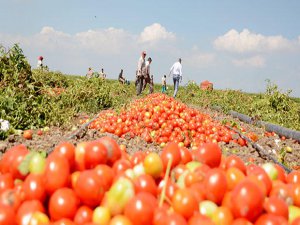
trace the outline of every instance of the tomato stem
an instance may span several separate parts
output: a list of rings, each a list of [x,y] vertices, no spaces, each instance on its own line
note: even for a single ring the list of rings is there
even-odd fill
[[[159,205],[159,207],[162,207],[163,201],[164,203],[166,189],[167,185],[168,178],[170,173],[172,161],[172,157],[171,157],[168,162],[166,171],[164,179],[164,184],[160,198]]]

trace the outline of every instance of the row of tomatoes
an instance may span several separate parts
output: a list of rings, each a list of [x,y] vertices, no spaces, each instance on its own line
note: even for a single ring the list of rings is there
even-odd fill
[[[234,155],[226,157],[222,156],[220,147],[215,143],[206,143],[195,149],[190,150],[173,142],[168,143],[160,154],[153,152],[137,152],[132,155],[127,154],[125,145],[119,146],[111,137],[104,137],[94,141],[80,143],[76,146],[66,141],[55,147],[54,151],[46,158],[37,153],[32,155],[24,145],[16,146],[6,152],[0,161],[0,224],[37,225],[35,224],[72,225],[84,224],[89,225],[187,225],[205,224],[210,225],[235,225],[300,224],[300,171],[294,171],[287,175],[282,168],[271,163],[261,167],[256,165],[245,165],[241,159]],[[23,169],[26,161],[29,167]]]
[[[155,93],[147,96],[147,97],[135,100],[130,106],[123,109],[120,113],[110,110],[101,112],[98,118],[90,124],[90,128],[97,129],[101,132],[107,132],[112,133],[120,137],[125,137],[125,135],[129,135],[130,137],[141,136],[146,142],[154,142],[162,145],[163,146],[168,142],[174,142],[179,143],[183,146],[188,147],[197,147],[204,143],[213,142],[213,143],[222,142],[228,143],[231,141],[235,142],[243,146],[247,144],[243,138],[235,139],[231,137],[235,133],[224,126],[219,122],[212,119],[209,115],[202,113],[198,110],[191,108],[180,102],[166,95],[159,93]]]

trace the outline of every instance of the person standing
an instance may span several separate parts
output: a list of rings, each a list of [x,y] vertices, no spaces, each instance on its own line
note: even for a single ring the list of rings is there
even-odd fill
[[[144,78],[142,91],[146,88],[147,82],[149,85],[149,92],[150,94],[153,93],[153,76],[152,74],[152,78],[151,80],[150,73],[150,65],[152,62],[152,61],[151,57],[149,57],[146,62],[146,76]]]
[[[125,84],[125,79],[123,75],[123,69],[121,69],[121,72],[119,74],[118,79],[121,84]]]
[[[136,91],[137,95],[139,95],[141,94],[144,82],[144,78],[146,77],[146,63],[145,59],[146,55],[146,51],[143,51],[140,58],[139,57],[138,64],[136,74]]]
[[[181,61],[182,61],[180,57],[179,60],[173,64],[173,65],[170,70],[169,76],[169,78],[171,74],[173,75],[174,91],[173,97],[175,98],[177,94],[179,85],[179,82],[183,81],[182,80],[182,68]]]
[[[162,78],[162,93],[165,93],[166,91],[166,76],[165,74]]]
[[[43,56],[39,56],[38,59],[37,67],[38,69],[42,69],[43,67]]]

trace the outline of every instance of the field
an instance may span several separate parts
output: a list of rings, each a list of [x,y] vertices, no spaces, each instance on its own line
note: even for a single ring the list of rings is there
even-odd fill
[[[263,121],[294,130],[300,131],[300,99],[289,97],[289,93],[282,93],[277,85],[270,81],[266,83],[266,93],[251,94],[236,90],[200,90],[199,85],[191,82],[184,86],[180,86],[177,99],[172,99],[173,87],[169,85],[166,94],[160,94],[161,88],[159,84],[155,85],[153,94],[148,94],[147,87],[141,96],[136,96],[133,82],[129,85],[123,85],[115,80],[106,80],[69,75],[44,69],[32,70],[20,48],[16,45],[8,52],[2,51],[0,60],[0,119],[9,121],[10,127],[4,130],[1,125],[0,136],[0,150],[4,157],[0,161],[0,170],[3,174],[11,169],[5,168],[3,160],[7,152],[20,144],[25,144],[27,151],[49,155],[62,143],[67,141],[78,150],[95,140],[108,137],[115,141],[122,151],[122,158],[120,164],[106,163],[117,172],[122,172],[133,167],[129,162],[135,165],[143,160],[149,152],[155,152],[163,158],[164,152],[171,148],[168,143],[172,142],[181,152],[182,160],[188,158],[182,165],[193,160],[216,167],[200,157],[214,157],[209,154],[201,156],[201,146],[208,144],[218,144],[223,156],[221,163],[221,154],[217,165],[226,168],[227,158],[238,156],[244,166],[257,165],[268,165],[266,170],[269,176],[270,169],[274,174],[274,163],[278,163],[276,169],[282,173],[300,170],[300,145],[299,140],[294,140],[268,131],[264,128],[243,122],[227,114],[232,110],[249,116],[255,121]],[[290,215],[300,215],[300,199],[299,194],[300,186],[297,186],[291,211]],[[215,214],[211,215],[203,213],[217,224],[231,224],[240,212],[236,208],[233,212],[231,222],[226,223]],[[100,152],[95,147],[89,159],[89,169],[95,168]],[[164,171],[161,175],[170,173],[170,164],[176,158],[168,159],[164,163]],[[212,197],[205,197],[220,206],[224,195],[217,200]],[[28,164],[32,156],[20,166],[28,173]],[[250,221],[254,222],[258,215],[244,216]],[[187,220],[193,216],[182,211],[183,217]],[[16,177],[22,180],[26,178],[15,171]],[[166,202],[176,208],[167,197]],[[298,171],[295,176],[288,179],[298,179]],[[88,204],[93,210],[97,204]],[[115,208],[109,210],[113,214],[121,214],[114,212]],[[59,216],[54,219],[50,212],[51,220],[58,220]],[[261,181],[256,181],[260,186],[264,186]],[[264,195],[269,195],[271,188],[269,189]],[[86,203],[83,196],[80,203]],[[18,167],[25,155],[17,163]],[[47,195],[51,196],[52,192],[48,190]],[[3,191],[0,184],[0,196]],[[77,168],[72,172],[82,171]],[[294,182],[300,185],[300,181]],[[130,217],[128,212],[125,216]]]

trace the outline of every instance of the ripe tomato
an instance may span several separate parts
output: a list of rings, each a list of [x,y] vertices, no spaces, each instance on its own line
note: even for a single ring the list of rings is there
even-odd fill
[[[190,150],[185,147],[180,147],[181,161],[182,164],[185,164],[191,161],[192,161],[192,155],[190,151]]]
[[[131,161],[129,161],[125,159],[119,159],[114,162],[113,167],[112,167],[114,172],[116,175],[120,174],[124,172],[128,169],[132,168],[132,166],[130,162]]]
[[[6,173],[4,174],[0,174],[0,195],[5,191],[14,187],[14,183],[12,175],[10,173]]]
[[[142,151],[138,151],[136,152],[131,156],[130,160],[132,165],[134,166],[138,164],[143,162],[146,156],[145,152]]]
[[[187,219],[191,217],[194,213],[195,212],[199,211],[199,205],[192,191],[186,188],[181,188],[183,189],[178,189],[175,193],[172,199],[172,206],[175,212],[176,212],[181,215]]]
[[[105,145],[107,152],[107,161],[108,165],[113,165],[113,163],[117,160],[121,158],[121,150],[119,146],[116,141],[108,136],[106,136],[96,140]]]
[[[247,176],[252,175],[256,176],[259,179],[257,180],[263,181],[264,185],[265,183],[266,190],[266,194],[268,195],[272,187],[272,183],[270,178],[263,168],[253,164],[247,166]]]
[[[151,194],[146,192],[141,192],[137,194],[126,204],[124,211],[124,215],[131,221],[133,225],[152,225],[152,223],[154,215],[154,209],[158,206],[156,198]]]
[[[172,158],[171,169],[178,165],[180,163],[181,159],[180,148],[179,150],[178,144],[174,142],[169,142],[163,149],[161,155],[162,163],[163,161],[164,170],[166,170],[168,163]]]
[[[0,205],[0,225],[16,225],[16,216],[13,208],[12,207],[8,207],[6,206]]]
[[[256,220],[255,225],[288,225],[288,221],[285,218],[269,213],[265,214],[263,214]]]
[[[9,189],[5,191],[0,195],[0,205],[7,207],[11,207],[15,210],[17,210],[24,199],[22,197],[23,193],[18,191],[15,189]]]
[[[18,209],[17,214],[17,224],[20,225],[24,225],[29,223],[30,218],[31,218],[33,213],[37,212],[41,212],[44,213],[45,211],[45,210],[41,202],[37,200],[30,200],[28,201],[24,201],[20,206]]]
[[[154,196],[158,195],[157,194],[157,186],[153,177],[147,174],[143,174],[134,179],[135,193],[144,192],[146,192],[151,194]]]
[[[222,153],[220,148],[217,144],[213,143],[206,143],[199,147],[197,151],[196,151],[194,155],[195,159],[193,160],[196,160],[202,163],[206,164],[211,167],[217,167],[220,165]]]
[[[240,183],[233,189],[231,198],[232,204],[232,211],[235,217],[236,218],[240,217],[245,218],[251,221],[253,221],[259,216],[262,211],[263,207],[264,197],[263,193],[260,188],[251,181],[250,182],[247,178]]]
[[[102,143],[98,141],[92,141],[87,144],[84,158],[85,160],[85,168],[87,169],[91,169],[95,167],[100,164],[105,164],[107,160],[107,151],[106,146]]]
[[[199,213],[198,213],[194,215],[189,219],[188,224],[189,225],[215,225],[212,221],[211,219],[206,216],[202,215]]]
[[[110,222],[109,225],[133,225],[133,223],[125,216],[121,215],[117,215],[113,217]]]
[[[93,211],[92,209],[86,206],[81,206],[77,211],[74,217],[74,222],[78,225],[83,225],[87,223],[92,221]]]
[[[56,190],[63,187],[67,187],[70,181],[70,168],[68,160],[64,157],[58,154],[50,154],[46,161],[46,166],[44,174],[45,180],[45,184],[46,192],[50,194],[51,194]]]
[[[231,225],[234,219],[231,210],[229,208],[222,206],[220,207],[218,207],[214,212],[212,216],[212,221],[217,225]]]
[[[242,218],[237,218],[239,219],[235,219],[232,224],[233,225],[252,225],[254,224],[249,221],[249,220]]]
[[[218,168],[214,168],[214,169],[209,170],[205,178],[204,183],[206,194],[206,198],[216,203],[216,204],[220,204],[221,203],[227,189],[227,185],[226,176],[223,170],[222,170]]]
[[[52,222],[51,225],[78,225],[76,224],[72,221],[73,220],[62,218],[64,219],[61,219],[57,221],[56,220],[53,224]]]
[[[70,168],[73,168],[75,161],[75,148],[74,144],[73,144],[69,142],[63,142],[59,144],[54,148],[53,153],[57,153],[62,155],[67,158],[69,162]]]
[[[65,218],[73,219],[79,205],[79,200],[75,193],[72,189],[68,188],[60,188],[62,189],[57,189],[51,196],[49,202],[49,213],[52,221],[54,221]]]
[[[168,180],[166,185],[165,194],[168,199],[172,199],[174,194],[178,188],[178,187],[174,182],[169,179]],[[160,195],[162,191],[165,184],[165,181],[163,180],[161,180],[158,185],[158,194]]]
[[[145,168],[145,173],[150,175],[155,178],[159,177],[162,174],[163,170],[163,162],[161,158],[157,153],[153,152],[150,152],[145,158],[143,162],[144,170]]]
[[[25,130],[23,133],[23,137],[28,140],[31,140],[33,135],[33,131],[31,130]]]
[[[245,178],[245,176],[243,172],[237,168],[233,167],[232,167],[228,169],[227,168],[226,174],[227,186],[228,190],[231,190]]]
[[[242,159],[236,155],[231,155],[227,157],[225,161],[226,161],[225,164],[226,169],[228,169],[232,167],[238,168],[241,171],[245,174],[246,174],[246,167]]]
[[[103,164],[96,166],[94,169],[99,177],[101,178],[103,182],[103,186],[105,191],[109,190],[109,189],[112,184],[113,180],[115,176],[115,174],[112,168],[107,165]]]
[[[289,215],[288,206],[283,199],[280,198],[275,196],[271,196],[271,197],[265,200],[264,205],[264,210],[268,213],[278,216],[284,217],[284,218],[288,219],[288,213]]]
[[[77,195],[83,203],[87,205],[87,206],[94,207],[99,205],[104,195],[105,190],[104,189],[104,185],[105,185],[103,181],[97,174],[95,170],[85,170],[80,173],[76,183],[74,189]]]
[[[187,225],[187,223],[183,216],[179,215],[181,214],[174,213],[172,213],[167,216],[164,224],[180,225]]]
[[[300,184],[300,171],[294,170],[292,172],[287,175],[286,179],[287,183]]]
[[[38,200],[42,202],[43,202],[46,196],[45,184],[45,180],[43,175],[39,174],[29,174],[26,178],[22,186],[24,193],[25,200]]]

